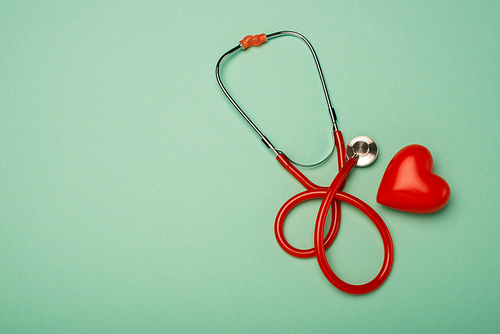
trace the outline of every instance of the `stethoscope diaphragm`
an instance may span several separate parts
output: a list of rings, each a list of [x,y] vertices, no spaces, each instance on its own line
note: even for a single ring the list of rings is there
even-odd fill
[[[376,160],[378,153],[378,149],[376,143],[370,138],[366,136],[359,136],[352,139],[347,145],[346,150],[346,154],[348,159],[358,153],[358,161],[356,166],[363,167],[367,166],[371,164]]]

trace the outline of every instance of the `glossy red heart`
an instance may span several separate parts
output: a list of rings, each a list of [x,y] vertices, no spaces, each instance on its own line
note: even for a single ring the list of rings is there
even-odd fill
[[[383,176],[377,195],[377,202],[383,205],[398,210],[415,213],[431,213],[439,210],[447,204],[450,196],[450,188],[447,182],[441,177],[433,173],[432,169],[433,165],[433,161],[432,156],[428,149],[421,145],[409,145],[400,150],[393,158],[390,162]]]

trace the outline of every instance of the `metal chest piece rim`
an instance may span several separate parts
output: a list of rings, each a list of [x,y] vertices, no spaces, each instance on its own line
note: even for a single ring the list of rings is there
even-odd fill
[[[356,166],[361,167],[365,167],[371,165],[376,159],[378,155],[378,149],[377,145],[374,140],[369,137],[365,136],[359,136],[352,139],[347,145],[346,154],[348,159],[358,153],[358,161]]]

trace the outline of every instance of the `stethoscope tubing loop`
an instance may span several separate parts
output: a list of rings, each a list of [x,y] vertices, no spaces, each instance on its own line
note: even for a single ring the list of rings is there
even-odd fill
[[[350,159],[344,167],[339,172],[326,192],[326,194],[320,206],[315,226],[314,241],[314,247],[318,263],[324,275],[329,281],[333,285],[342,291],[351,294],[365,294],[373,291],[382,285],[387,278],[392,267],[394,255],[393,243],[388,229],[380,216],[368,205],[359,199],[351,195],[338,190],[356,163],[355,159]],[[334,273],[329,264],[327,259],[323,242],[323,237],[326,220],[329,208],[333,200],[342,201],[355,207],[365,214],[375,225],[381,235],[384,246],[384,258],[382,267],[378,274],[372,280],[365,284],[359,285],[350,284],[343,281]]]
[[[277,241],[283,250],[294,257],[303,258],[308,258],[316,256],[319,265],[323,273],[330,283],[343,292],[356,295],[369,293],[381,286],[388,276],[392,267],[394,253],[392,239],[388,229],[380,216],[366,203],[350,194],[341,191],[349,174],[357,163],[357,156],[345,162],[345,150],[343,138],[341,131],[336,131],[334,135],[338,155],[339,171],[329,187],[320,187],[313,183],[294,166],[288,160],[284,154],[280,154],[277,159],[283,167],[307,189],[286,201],[280,209],[276,217],[274,230]],[[374,279],[365,284],[357,285],[347,283],[340,279],[333,271],[328,262],[325,251],[331,246],[339,231],[341,214],[340,202],[344,202],[353,206],[365,214],[375,225],[381,236],[384,246],[384,258],[382,268]],[[297,205],[307,200],[323,198],[317,216],[314,233],[314,248],[308,249],[299,249],[294,247],[286,240],[283,230],[285,220],[288,213]],[[326,236],[323,236],[328,212],[332,207],[332,221]]]
[[[299,258],[311,258],[316,256],[316,251],[314,247],[307,249],[300,249],[293,246],[288,242],[284,236],[283,230],[286,217],[291,210],[297,205],[307,200],[324,198],[326,193],[327,189],[322,187],[315,190],[307,190],[292,197],[286,202],[283,205],[278,212],[275,222],[274,232],[278,243],[285,252],[292,256]],[[340,225],[340,201],[334,201],[331,203],[332,217],[330,227],[323,241],[324,249],[328,249],[333,243],[338,233]]]

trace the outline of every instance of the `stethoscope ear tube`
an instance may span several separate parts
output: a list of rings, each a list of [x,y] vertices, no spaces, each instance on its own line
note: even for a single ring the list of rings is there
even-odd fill
[[[270,39],[276,38],[282,36],[293,36],[303,41],[308,47],[312,55],[319,75],[333,127],[334,132],[338,130],[336,122],[337,117],[334,109],[332,105],[319,61],[315,51],[310,42],[302,34],[292,31],[280,31],[270,34],[248,35],[240,41],[240,44],[232,48],[221,56],[216,65],[215,72],[217,81],[221,89],[224,94],[234,107],[257,134],[268,149],[269,149],[277,156],[282,152],[273,145],[272,143],[256,125],[232,97],[223,84],[220,74],[220,68],[222,63],[225,58],[238,51],[243,51],[252,46],[258,46],[266,42]],[[315,163],[309,164],[305,164],[297,163],[290,159],[290,161],[298,166],[305,167],[313,167],[318,166],[325,162],[331,156],[331,152],[327,157]]]

